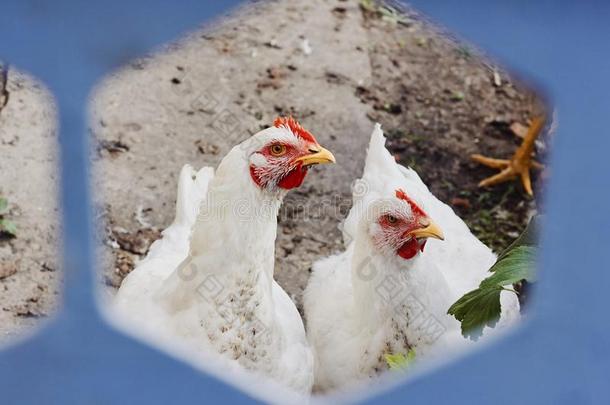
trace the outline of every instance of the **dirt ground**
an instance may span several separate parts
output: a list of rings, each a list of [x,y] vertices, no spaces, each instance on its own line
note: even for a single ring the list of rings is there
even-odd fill
[[[9,70],[7,85],[8,102],[0,110],[0,197],[8,202],[7,210],[0,216],[16,224],[16,238],[0,230],[0,342],[11,337],[18,331],[36,324],[39,319],[49,314],[57,301],[59,290],[59,258],[57,252],[59,247],[60,227],[58,222],[56,136],[55,111],[51,96],[42,86],[31,78],[13,70]]]
[[[485,191],[476,187],[479,180],[494,173],[469,161],[471,152],[510,157],[520,140],[511,129],[517,124],[525,125],[543,109],[533,93],[514,83],[508,75],[478,54],[474,48],[455,41],[408,9],[400,14],[371,1],[316,0],[305,2],[281,1],[249,3],[209,29],[196,31],[148,58],[139,59],[101,82],[94,93],[91,110],[91,131],[97,140],[92,155],[95,172],[96,211],[100,224],[100,268],[105,291],[110,295],[173,218],[177,176],[183,164],[216,166],[232,146],[268,125],[280,114],[292,114],[336,155],[338,164],[312,170],[302,188],[290,193],[280,214],[276,255],[276,278],[299,305],[313,260],[341,250],[341,235],[337,227],[350,208],[350,185],[361,172],[367,141],[375,121],[381,122],[397,160],[416,169],[438,197],[452,205],[482,240],[498,251],[521,231],[536,202],[526,197],[519,183],[508,183]],[[10,201],[9,217],[18,225],[17,237],[0,239],[0,341],[51,312],[56,302],[60,276],[56,251],[58,234],[54,142],[55,131],[54,112],[47,94],[30,79],[11,70],[8,86],[11,98],[0,114],[0,194]]]

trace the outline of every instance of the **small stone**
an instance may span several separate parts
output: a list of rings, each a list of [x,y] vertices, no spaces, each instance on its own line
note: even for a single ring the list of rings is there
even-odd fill
[[[451,199],[451,204],[455,207],[463,208],[465,209],[469,209],[471,208],[471,204],[469,200],[465,198],[457,197],[455,197]]]
[[[15,274],[18,270],[17,265],[14,261],[0,261],[0,280],[2,280],[11,276]]]

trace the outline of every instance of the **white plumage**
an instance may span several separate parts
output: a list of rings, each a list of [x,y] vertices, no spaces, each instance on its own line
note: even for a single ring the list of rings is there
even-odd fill
[[[343,226],[346,251],[316,262],[304,298],[308,337],[315,351],[315,388],[322,390],[342,388],[374,376],[387,369],[384,354],[405,354],[411,349],[416,350],[417,360],[447,357],[448,353],[468,343],[460,334],[460,324],[446,313],[451,304],[465,293],[477,287],[481,280],[489,275],[488,270],[496,258],[492,251],[477,239],[451,208],[432,195],[415,171],[397,164],[385,147],[385,139],[378,123],[372,133],[363,176],[354,186],[352,208]],[[392,249],[383,248],[389,241],[378,237],[392,227],[396,216],[407,221],[420,221],[422,226],[434,222],[443,230],[445,241],[427,239],[424,251],[407,260],[397,254],[395,248],[403,245],[389,245]],[[519,306],[514,294],[502,293],[502,318],[499,327],[518,316]],[[414,204],[398,197],[397,190],[402,190]],[[427,214],[418,217],[417,206]],[[422,249],[424,240],[414,238]],[[389,224],[385,218],[392,213]]]
[[[163,238],[153,244],[147,257],[124,281],[116,297],[116,308],[134,326],[170,345],[175,338],[193,350],[192,360],[197,363],[201,353],[220,353],[230,367],[244,368],[280,383],[300,393],[309,394],[313,381],[313,355],[307,342],[302,320],[294,304],[286,293],[273,279],[274,257],[278,210],[288,189],[298,186],[304,177],[307,165],[334,161],[332,154],[324,149],[292,119],[277,120],[275,126],[262,131],[232,149],[217,168],[215,176],[211,168],[204,168],[195,175],[190,167],[185,167],[181,173],[178,194],[176,220],[163,234]]]

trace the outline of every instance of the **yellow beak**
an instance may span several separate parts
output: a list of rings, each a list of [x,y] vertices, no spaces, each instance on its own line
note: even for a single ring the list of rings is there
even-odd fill
[[[316,148],[311,148],[308,150],[312,153],[296,159],[297,162],[302,162],[303,166],[307,166],[315,164],[319,164],[334,163],[336,162],[334,155],[329,151],[321,146],[317,146]]]
[[[433,238],[441,240],[444,240],[444,236],[442,231],[439,226],[434,223],[435,222],[430,221],[429,225],[423,228],[417,229],[409,233],[409,235],[418,238]]]

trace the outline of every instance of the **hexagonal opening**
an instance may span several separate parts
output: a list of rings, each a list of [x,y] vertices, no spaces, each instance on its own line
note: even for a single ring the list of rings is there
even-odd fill
[[[476,236],[498,253],[522,232],[537,204],[537,198],[528,198],[519,182],[507,182],[489,189],[480,189],[476,183],[495,172],[471,162],[470,153],[481,153],[500,158],[510,158],[539,116],[546,115],[548,130],[552,115],[537,95],[471,46],[451,38],[410,9],[370,1],[303,4],[261,2],[241,8],[209,29],[196,31],[151,56],[137,60],[103,80],[91,97],[91,128],[96,143],[92,151],[102,264],[103,294],[110,306],[125,276],[142,264],[152,245],[174,220],[178,177],[183,164],[216,167],[232,147],[270,125],[277,115],[293,115],[316,136],[317,140],[335,153],[339,165],[312,170],[303,186],[287,195],[280,210],[275,245],[275,278],[303,316],[303,292],[315,261],[344,250],[344,235],[338,226],[348,213],[362,173],[369,136],[375,122],[383,124],[387,147],[398,163],[415,168],[432,193],[447,204],[468,224]],[[226,380],[267,401],[296,397],[268,380],[274,390],[255,388],[258,378],[234,368],[230,369],[214,355],[192,352],[186,345],[163,336],[152,336],[130,322],[117,321],[111,312],[108,317],[125,331]],[[433,366],[415,353],[417,365],[401,371],[384,371],[409,360],[410,347],[395,347],[393,337],[388,350],[377,352],[378,364],[367,364],[371,375],[385,374],[371,386],[386,387],[389,381],[417,375]],[[204,301],[213,294],[217,318],[239,323],[230,304],[236,293],[216,278],[197,279],[198,298]],[[546,130],[534,145],[537,155],[544,157],[549,140]],[[262,335],[273,328],[254,317],[247,326]],[[416,299],[409,305],[423,307],[424,320],[436,319],[436,313]],[[247,358],[242,347],[232,352],[224,349],[224,358]],[[543,176],[534,175],[534,196],[542,194]],[[316,397],[339,391],[314,389]],[[391,290],[375,288],[380,298]],[[210,334],[223,335],[222,325]],[[429,333],[433,344],[440,335]],[[430,245],[426,254],[436,250]]]
[[[16,67],[5,62],[0,64],[0,292],[0,346],[33,333],[41,321],[55,312],[60,294],[61,279],[59,246],[61,229],[59,219],[58,192],[57,116],[54,99],[48,89],[34,77]]]

